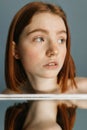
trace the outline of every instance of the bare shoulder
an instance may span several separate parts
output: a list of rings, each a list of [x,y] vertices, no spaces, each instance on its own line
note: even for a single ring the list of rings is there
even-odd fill
[[[79,85],[82,86],[87,86],[87,78],[85,77],[76,77],[75,80],[78,87]]]
[[[87,94],[87,78],[81,77],[76,77],[75,79],[77,86],[77,92],[80,93]]]
[[[12,89],[6,89],[1,93],[4,94],[17,94],[17,92],[15,91],[10,90]]]
[[[83,77],[75,77],[75,80],[77,87],[73,86],[71,86],[71,81],[69,79],[68,84],[68,89],[66,93],[70,94],[74,93],[75,94],[86,94],[87,92],[87,78]]]
[[[83,94],[87,93],[87,78],[85,77],[75,77],[76,86],[73,85],[73,87],[71,81],[69,78],[67,85],[67,91],[63,93],[68,94]]]

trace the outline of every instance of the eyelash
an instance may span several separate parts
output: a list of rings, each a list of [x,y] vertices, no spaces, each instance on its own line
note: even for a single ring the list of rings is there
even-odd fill
[[[34,38],[33,41],[33,42],[42,43],[46,40],[41,36],[38,36]],[[64,38],[60,38],[56,41],[60,44],[62,44],[66,43],[66,39]]]
[[[61,40],[61,44],[66,43],[66,39],[65,38],[62,38],[58,39],[58,41]]]
[[[45,41],[43,37],[36,37],[32,40],[35,42],[41,43]],[[38,40],[39,40],[39,41],[38,42]]]

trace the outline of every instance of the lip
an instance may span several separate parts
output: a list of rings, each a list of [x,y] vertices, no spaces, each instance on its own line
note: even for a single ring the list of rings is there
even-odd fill
[[[57,69],[58,67],[58,63],[55,61],[50,61],[52,62],[49,62],[43,66],[46,68],[49,69]]]

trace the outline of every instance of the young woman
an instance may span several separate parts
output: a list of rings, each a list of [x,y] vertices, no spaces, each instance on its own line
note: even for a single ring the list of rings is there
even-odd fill
[[[21,9],[18,12],[15,16],[11,24],[9,31],[7,42],[6,52],[5,67],[5,73],[7,88],[3,93],[20,93],[24,94],[29,93],[80,93],[87,93],[87,78],[82,78],[76,77],[75,70],[75,66],[72,57],[70,53],[70,35],[69,28],[67,22],[66,16],[63,10],[59,7],[54,5],[41,2],[33,2],[26,5]]]
[[[15,105],[8,108],[6,112],[5,119],[5,130],[72,130],[72,129],[74,125],[76,113],[76,108],[77,107],[73,106],[62,104],[57,101],[51,100],[53,101],[48,101],[44,100],[46,101],[30,101],[23,103],[15,104]]]
[[[75,72],[75,66],[72,58],[70,52],[70,34],[65,13],[60,7],[54,5],[41,2],[34,2],[26,5],[16,14],[11,24],[8,36],[6,52],[5,71],[7,87],[8,89],[2,93],[20,93],[24,94],[29,93],[54,93],[58,94],[63,93],[87,93],[87,88],[86,90],[87,82],[87,78],[80,78],[76,77]],[[18,105],[8,109],[6,113],[5,130],[52,130],[72,130],[75,117],[75,113],[76,107],[83,107],[87,108],[86,103],[82,102],[72,101],[35,101],[30,104],[28,103]]]

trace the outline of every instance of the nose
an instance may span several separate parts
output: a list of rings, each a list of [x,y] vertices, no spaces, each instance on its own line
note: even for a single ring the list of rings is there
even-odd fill
[[[48,47],[46,53],[46,54],[48,57],[57,56],[58,54],[58,47],[55,43],[53,44],[51,43]]]

